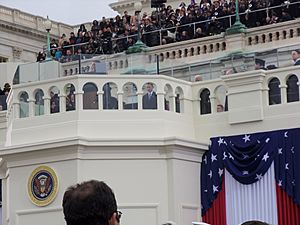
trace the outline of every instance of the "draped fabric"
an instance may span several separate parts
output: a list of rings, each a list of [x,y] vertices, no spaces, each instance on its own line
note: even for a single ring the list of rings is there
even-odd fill
[[[227,222],[228,225],[238,225],[243,223],[247,221],[254,220],[262,221],[267,223],[276,225],[278,224],[277,220],[276,183],[274,179],[275,173],[273,164],[261,180],[252,184],[248,185],[241,184],[241,183],[234,179],[230,173],[226,171],[225,174],[226,200]],[[213,224],[218,224],[216,223],[210,223]]]
[[[223,187],[221,191],[219,193],[217,197],[213,203],[212,206],[207,212],[203,218],[203,221],[208,223],[211,224],[226,225],[226,208],[223,206],[226,204],[225,201],[225,187],[224,182],[225,184],[225,179],[223,179],[222,187]]]
[[[222,185],[225,169],[238,183],[252,186],[253,190],[262,194],[263,187],[255,189],[255,183],[264,179],[264,175],[269,171],[273,162],[275,169],[273,192],[275,192],[275,181],[282,191],[286,192],[288,196],[292,199],[292,203],[300,205],[300,129],[290,129],[277,131],[242,135],[227,137],[212,138],[209,150],[203,155],[201,169],[201,194],[202,216],[205,216],[208,211],[213,205],[215,200],[218,199],[218,194],[223,190]],[[225,202],[227,203],[227,196],[226,194]],[[269,197],[275,199],[275,197],[270,195]],[[272,206],[276,209],[276,203]],[[229,191],[227,186],[226,193]],[[267,190],[271,187],[265,187]]]

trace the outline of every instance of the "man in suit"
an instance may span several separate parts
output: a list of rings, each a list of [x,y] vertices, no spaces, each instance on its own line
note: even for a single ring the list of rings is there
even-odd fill
[[[154,90],[154,87],[152,83],[147,83],[147,92],[143,97],[143,109],[157,109],[157,95]]]
[[[293,51],[292,52],[292,59],[293,61],[295,66],[300,65],[300,50],[295,50]]]

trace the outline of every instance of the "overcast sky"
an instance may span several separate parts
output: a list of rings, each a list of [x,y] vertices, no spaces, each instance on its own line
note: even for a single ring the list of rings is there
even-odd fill
[[[95,19],[100,19],[104,16],[109,17],[116,15],[116,13],[108,6],[110,3],[117,2],[117,0],[54,0],[0,0],[0,4],[5,6],[15,8],[32,14],[37,15],[44,17],[48,15],[50,19],[72,25],[75,25],[86,22],[89,22]]]

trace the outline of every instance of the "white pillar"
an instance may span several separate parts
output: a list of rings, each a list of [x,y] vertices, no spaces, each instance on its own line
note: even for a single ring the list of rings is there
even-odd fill
[[[82,110],[83,108],[83,92],[77,92],[76,94],[75,92],[76,100],[76,110]]]
[[[97,109],[102,110],[103,110],[103,96],[104,92],[103,91],[99,91],[97,92],[98,98],[98,106],[99,108]]]
[[[143,94],[145,93],[141,92],[139,92],[137,93],[138,97],[138,110],[143,110]]]
[[[119,92],[117,93],[118,99],[118,110],[123,110],[123,92]]]
[[[59,95],[60,103],[60,111],[61,113],[66,112],[66,96],[64,95]]]
[[[282,104],[286,104],[287,102],[287,85],[283,84],[284,85],[279,85],[279,86],[281,93],[281,102]]]
[[[175,112],[176,110],[176,96],[175,95],[171,95],[169,98],[169,109],[171,112]]]
[[[16,102],[14,103],[13,104],[14,118],[16,119],[20,118],[20,103],[18,102]]]
[[[28,116],[30,117],[34,117],[35,115],[35,99],[29,99],[28,101],[29,109]]]
[[[216,113],[216,106],[215,101],[216,103],[216,97],[212,95],[211,97],[210,95],[211,108],[211,112],[212,114]]]
[[[157,109],[161,111],[163,111],[165,107],[164,108],[165,103],[164,105],[164,99],[165,93],[163,92],[158,92],[157,95]]]
[[[44,101],[44,114],[46,115],[50,115],[50,97],[43,97]]]

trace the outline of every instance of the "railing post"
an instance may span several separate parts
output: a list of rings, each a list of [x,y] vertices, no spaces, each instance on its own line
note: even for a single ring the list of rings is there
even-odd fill
[[[59,94],[60,104],[60,113],[62,113],[66,112],[66,96],[62,94],[60,96]]]
[[[216,103],[215,105],[216,101],[216,96],[212,95],[210,96],[211,108],[211,112],[212,114],[216,113]]]
[[[14,118],[16,119],[20,118],[20,103],[18,102],[16,102],[14,103],[13,104]]]
[[[75,94],[76,98],[75,96],[76,104],[76,110],[78,110],[78,111],[83,109],[83,96],[84,92],[76,92]]]
[[[35,108],[34,110],[35,106],[35,99],[30,99],[28,100],[29,108],[29,115],[28,113],[29,117],[34,117],[35,115]]]
[[[176,101],[175,103],[176,99],[176,96],[175,95],[171,95],[169,98],[170,102],[169,103],[169,108],[171,112],[175,112],[176,108],[175,105],[176,107]]]
[[[285,84],[281,84],[283,85],[279,85],[279,86],[281,93],[281,100],[282,104],[286,104],[287,102],[287,85]]]
[[[98,106],[100,111],[104,109],[103,104],[103,98],[104,92],[103,91],[99,91],[97,92],[98,98]]]
[[[138,110],[143,110],[143,94],[145,93],[141,92],[139,92],[137,93],[138,99]]]
[[[157,99],[158,109],[159,111],[163,111],[165,109],[164,105],[165,106],[164,102],[165,98],[163,97],[165,97],[165,93],[163,92],[158,92],[157,95]]]
[[[46,115],[50,115],[50,97],[43,97],[44,101],[44,114]]]
[[[117,93],[118,99],[118,110],[123,110],[123,94],[125,93],[121,92],[119,92]]]

